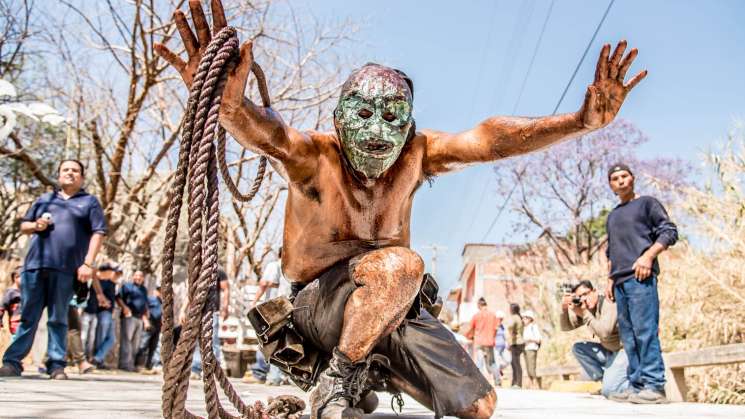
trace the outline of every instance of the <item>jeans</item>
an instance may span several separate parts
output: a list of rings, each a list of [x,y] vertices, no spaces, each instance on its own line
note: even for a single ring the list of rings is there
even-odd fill
[[[130,371],[135,371],[135,366],[134,362],[135,352],[139,347],[141,335],[143,328],[143,321],[141,318],[132,316],[126,318],[122,315],[121,319],[119,357],[118,369]]]
[[[46,363],[47,371],[53,371],[59,368],[64,368],[66,364],[68,306],[73,294],[74,274],[45,269],[38,269],[22,272],[21,299],[21,323],[13,340],[3,356],[3,364],[13,366],[17,371],[22,371],[21,361],[28,354],[31,349],[42,311],[46,306],[48,313],[48,319],[47,323],[48,333],[47,359]]]
[[[97,324],[95,336],[95,342],[94,361],[98,363],[103,363],[105,359],[115,342],[115,331],[111,311],[102,311],[97,314]]]
[[[88,359],[92,359],[95,354],[96,332],[98,320],[97,319],[97,315],[91,313],[83,312],[81,319],[81,336],[85,354]]]
[[[519,356],[523,353],[525,345],[523,343],[518,345],[511,345],[510,350],[512,358],[511,360],[512,376],[512,386],[522,387],[522,368],[520,360],[521,356]]]
[[[161,326],[161,321],[151,321],[151,326],[149,330],[145,330],[141,340],[137,354],[135,358],[135,365],[138,367],[144,367],[151,370],[153,366],[153,360],[160,336]]]
[[[628,365],[627,374],[630,384],[636,392],[645,389],[664,393],[665,379],[665,372],[658,333],[659,329],[659,301],[656,276],[652,276],[643,281],[639,281],[633,278],[614,286],[614,293],[617,303],[619,332],[628,358]]]
[[[267,377],[270,367],[265,358],[262,352],[260,350],[256,352],[256,361],[251,367],[253,377],[260,381],[266,381]]]
[[[216,311],[213,315],[213,324],[212,345],[212,349],[216,360],[219,366],[221,358],[220,353],[219,330],[219,315]],[[198,340],[197,342],[192,361],[191,371],[198,374],[202,374],[202,364],[201,360],[200,345]]]
[[[628,388],[629,382],[627,376],[628,359],[624,350],[614,352],[606,349],[600,344],[596,342],[577,342],[572,346],[572,351],[588,379],[595,381],[602,381],[601,394],[607,398],[611,393],[621,392]]]

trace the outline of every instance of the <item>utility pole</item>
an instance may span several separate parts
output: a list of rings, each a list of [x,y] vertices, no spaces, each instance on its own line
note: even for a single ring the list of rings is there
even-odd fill
[[[431,264],[431,274],[436,277],[436,268],[438,252],[442,251],[447,250],[447,247],[435,244],[431,244],[423,247],[432,251]]]

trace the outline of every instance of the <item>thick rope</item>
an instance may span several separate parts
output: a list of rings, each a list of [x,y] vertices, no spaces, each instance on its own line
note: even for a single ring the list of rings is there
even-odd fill
[[[185,406],[189,386],[190,368],[195,346],[199,343],[203,366],[206,407],[209,418],[233,419],[234,417],[221,406],[217,386],[221,387],[228,399],[243,418],[296,418],[305,407],[303,401],[291,396],[282,396],[270,400],[267,408],[259,402],[249,407],[240,398],[218,363],[212,349],[214,307],[206,303],[211,293],[216,293],[217,280],[219,209],[218,168],[228,188],[236,199],[247,202],[257,194],[265,172],[267,158],[262,155],[257,175],[248,194],[242,195],[230,177],[225,160],[225,132],[218,122],[221,99],[229,65],[237,58],[239,45],[235,29],[227,26],[217,34],[206,49],[191,86],[184,123],[178,165],[169,192],[170,203],[167,220],[162,262],[163,328],[161,344],[164,380],[162,396],[162,409],[164,418],[197,418]],[[173,307],[173,266],[180,213],[187,180],[188,184],[188,301],[186,316],[178,342],[174,346],[173,337],[174,318]],[[263,105],[269,107],[269,96],[264,75],[259,66],[253,62],[252,71],[257,78]]]

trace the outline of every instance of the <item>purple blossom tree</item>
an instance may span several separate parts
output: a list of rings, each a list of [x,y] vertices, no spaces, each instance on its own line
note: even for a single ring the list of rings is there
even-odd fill
[[[607,214],[616,204],[616,199],[608,185],[607,170],[616,162],[624,162],[632,168],[636,177],[637,194],[652,193],[651,179],[657,180],[654,185],[664,185],[669,190],[686,183],[690,166],[681,160],[660,158],[644,159],[638,155],[639,147],[649,140],[633,123],[619,119],[603,129],[539,152],[501,162],[494,166],[497,182],[497,193],[501,200],[509,200],[509,208],[518,215],[512,226],[514,233],[537,237],[536,241],[545,241],[555,254],[556,259],[562,267],[587,263],[598,255],[606,243],[605,222]],[[664,190],[654,189],[655,195],[664,201],[668,198]]]

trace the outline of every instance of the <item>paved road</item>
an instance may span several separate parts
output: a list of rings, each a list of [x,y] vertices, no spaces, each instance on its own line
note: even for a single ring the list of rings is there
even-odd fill
[[[124,373],[116,374],[95,373],[91,375],[82,376],[71,374],[68,381],[51,381],[37,375],[27,375],[22,378],[0,379],[0,418],[160,418],[160,377]],[[495,418],[555,418],[578,419],[607,417],[612,418],[745,418],[745,406],[733,406],[681,403],[653,406],[640,406],[610,402],[600,397],[580,394],[500,389],[498,393],[499,405]],[[245,401],[265,400],[269,396],[280,394],[293,394],[303,397],[304,393],[291,386],[271,387],[244,384],[236,379],[235,385]],[[192,381],[187,405],[192,412],[204,415],[202,382]],[[433,417],[430,413],[411,399],[405,398],[404,417]],[[381,407],[374,417],[381,418],[395,418],[390,406],[390,397],[381,394]]]

